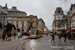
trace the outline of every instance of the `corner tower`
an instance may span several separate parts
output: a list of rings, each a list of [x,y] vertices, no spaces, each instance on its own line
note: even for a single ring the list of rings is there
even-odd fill
[[[58,30],[62,30],[63,29],[62,26],[62,22],[61,24],[62,18],[64,15],[63,11],[61,7],[57,7],[55,11],[54,18],[52,26],[52,30],[56,31],[57,33]]]

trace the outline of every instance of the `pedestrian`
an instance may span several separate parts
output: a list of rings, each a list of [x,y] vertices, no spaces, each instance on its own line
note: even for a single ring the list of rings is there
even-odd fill
[[[9,31],[9,40],[11,40],[11,33]]]
[[[14,31],[14,38],[15,40],[16,33]]]
[[[5,40],[6,33],[4,31],[2,34],[2,39]]]
[[[61,41],[61,33],[58,33],[59,40]]]
[[[54,40],[55,36],[54,38],[55,33],[51,32],[50,33],[52,38],[51,41],[55,42]]]
[[[7,39],[7,33],[6,35],[6,41]]]
[[[68,34],[64,33],[64,42],[66,42],[66,39],[67,35]]]
[[[20,32],[18,32],[18,38],[20,38]]]
[[[22,31],[22,36],[25,35],[24,31]]]
[[[48,37],[48,32],[47,35]]]
[[[9,41],[9,34],[8,32],[7,35],[8,38],[7,38]]]

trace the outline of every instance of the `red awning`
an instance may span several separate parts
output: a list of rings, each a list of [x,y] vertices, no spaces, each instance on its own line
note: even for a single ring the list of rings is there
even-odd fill
[[[75,29],[70,29],[72,30],[71,31],[72,31],[75,30]],[[65,32],[69,32],[70,30],[68,30]]]

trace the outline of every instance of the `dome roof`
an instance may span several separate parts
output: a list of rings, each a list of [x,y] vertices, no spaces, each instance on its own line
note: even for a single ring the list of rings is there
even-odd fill
[[[63,11],[61,7],[57,7],[55,13],[63,13]]]

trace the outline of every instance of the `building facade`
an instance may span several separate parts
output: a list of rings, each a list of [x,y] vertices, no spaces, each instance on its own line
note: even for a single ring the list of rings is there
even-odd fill
[[[38,27],[38,20],[37,16],[31,15],[27,16],[27,13],[24,12],[17,9],[17,7],[13,6],[10,10],[7,5],[6,3],[5,7],[2,8],[4,9],[8,12],[7,17],[5,20],[5,24],[7,25],[9,23],[13,24],[13,26],[14,24],[17,30],[18,28],[23,31],[23,29],[26,33],[31,27]]]
[[[57,7],[55,11],[54,18],[52,26],[52,30],[58,32],[56,31],[64,29],[63,24],[62,26],[63,22],[62,24],[62,19],[64,15],[63,11],[61,7]]]
[[[5,24],[5,19],[7,16],[7,11],[3,9],[1,5],[0,6],[0,38],[2,38],[2,31]]]
[[[67,16],[68,14],[68,24],[69,30],[71,26],[71,29],[75,29],[75,4],[71,4],[70,11],[69,9]]]
[[[0,4],[0,22],[2,25],[3,28],[5,24],[5,18],[7,17],[7,13],[8,13],[5,9],[4,10]]]
[[[45,23],[41,17],[38,21],[38,28],[39,28],[44,31]]]

